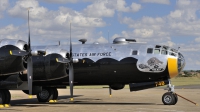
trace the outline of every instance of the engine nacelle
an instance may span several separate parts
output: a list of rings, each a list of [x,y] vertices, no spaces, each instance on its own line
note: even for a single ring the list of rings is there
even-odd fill
[[[27,42],[23,41],[24,40],[10,39],[3,39],[1,40],[0,41],[0,48],[4,46],[5,46],[9,45],[14,46],[21,50],[24,50],[24,52],[27,48]],[[11,48],[10,50],[12,50]]]
[[[125,84],[113,84],[109,85],[111,89],[115,90],[119,90],[124,88],[125,86]]]
[[[68,53],[67,51],[63,49],[58,46],[49,46],[44,49],[40,49],[38,50],[42,50],[46,52],[46,55],[44,56],[34,56],[32,57],[33,67],[33,80],[41,81],[52,80],[53,80],[65,77],[67,76],[67,64],[65,63],[60,63],[56,61],[56,58],[66,58]]]
[[[27,43],[25,41],[13,39],[4,39],[0,40],[0,75],[5,75],[18,72],[22,71],[26,68],[25,67],[23,63],[24,62],[23,57],[19,56],[15,56],[10,54],[10,51],[16,50],[20,50],[25,51],[27,50]]]

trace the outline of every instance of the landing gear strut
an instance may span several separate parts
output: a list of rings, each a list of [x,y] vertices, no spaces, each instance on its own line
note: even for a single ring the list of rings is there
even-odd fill
[[[163,93],[162,100],[163,104],[166,105],[175,105],[176,104],[178,100],[178,96],[177,95],[174,91],[174,85],[171,85],[170,80],[169,83],[166,89],[164,89],[169,91],[167,92],[164,94]]]

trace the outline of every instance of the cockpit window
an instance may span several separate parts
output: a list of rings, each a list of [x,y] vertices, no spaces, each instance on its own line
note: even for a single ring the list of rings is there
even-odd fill
[[[148,54],[152,54],[153,52],[153,48],[148,48],[147,51]]]
[[[163,49],[164,50],[168,50],[168,47],[167,46],[163,46],[162,50]]]
[[[161,48],[161,46],[160,45],[156,45],[155,48]]]
[[[137,50],[133,50],[135,51],[132,51],[132,55],[138,55],[138,51]]]
[[[176,54],[173,52],[168,53],[172,56],[175,56],[176,58]]]
[[[154,49],[154,54],[160,54],[160,49]]]
[[[164,50],[162,50],[161,54],[166,55],[168,54],[168,51]]]

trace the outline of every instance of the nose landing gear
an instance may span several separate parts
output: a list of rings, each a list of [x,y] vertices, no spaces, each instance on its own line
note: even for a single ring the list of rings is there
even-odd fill
[[[166,105],[175,105],[176,104],[178,100],[178,95],[177,97],[176,93],[170,92],[165,92],[167,93],[163,94],[162,98],[162,102]]]
[[[164,89],[169,91],[167,92],[164,94],[163,93],[162,100],[163,104],[166,105],[175,105],[176,104],[178,100],[178,96],[196,105],[198,105],[198,104],[180,95],[174,92],[174,85],[171,85],[170,81],[169,79],[169,83],[166,89]]]
[[[163,93],[162,100],[163,104],[166,105],[175,105],[176,104],[178,100],[178,96],[177,95],[174,91],[174,85],[171,85],[170,80],[169,83],[166,89],[164,89],[169,91],[167,92],[164,94]]]

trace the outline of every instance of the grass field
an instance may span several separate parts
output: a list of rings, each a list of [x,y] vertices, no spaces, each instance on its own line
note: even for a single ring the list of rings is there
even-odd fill
[[[171,78],[171,83],[176,86],[189,85],[195,85],[199,84],[200,86],[200,77],[177,77],[172,79]],[[108,85],[103,85],[99,86],[76,86],[73,88],[78,89],[102,89],[104,87],[108,87]],[[129,85],[126,85],[125,88],[129,88]]]
[[[183,85],[193,85],[200,84],[200,77],[177,77],[172,79],[171,78],[171,83],[174,85],[178,86]]]

